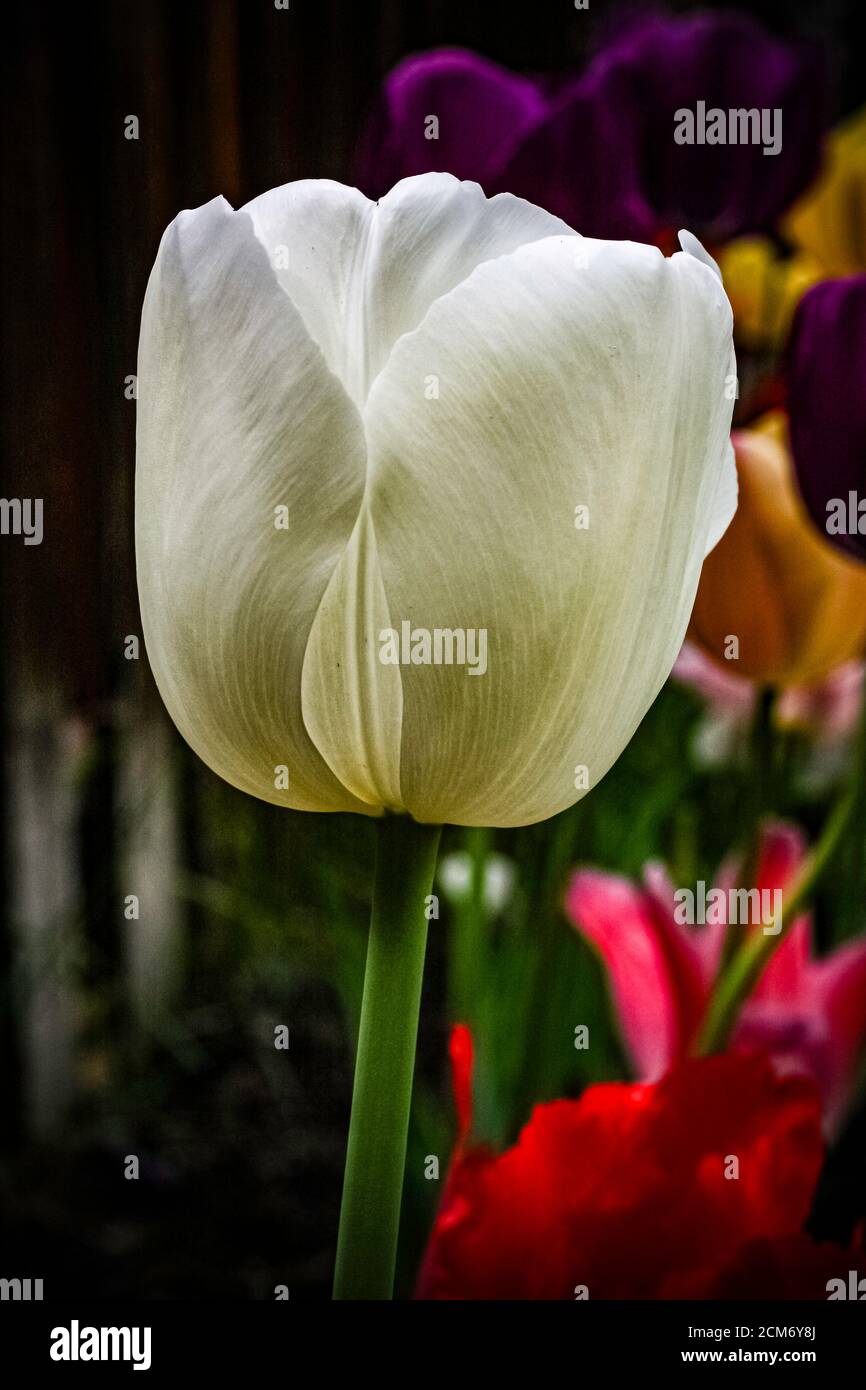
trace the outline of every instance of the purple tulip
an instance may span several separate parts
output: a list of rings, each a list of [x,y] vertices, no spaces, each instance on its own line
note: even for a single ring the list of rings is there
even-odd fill
[[[607,50],[607,59],[627,74],[638,119],[639,161],[645,195],[662,227],[688,226],[710,242],[721,242],[742,233],[768,229],[817,173],[824,125],[824,72],[821,51],[810,43],[776,39],[747,16],[721,12],[670,20],[657,16],[630,26]]]
[[[832,542],[851,555],[866,561],[866,273],[852,277],[819,283],[806,293],[797,308],[791,330],[787,366],[791,445],[801,492],[816,524]]]
[[[370,197],[381,197],[401,178],[427,172],[445,172],[484,183],[506,160],[513,146],[546,114],[547,102],[539,85],[466,50],[442,49],[407,58],[390,73],[358,148],[357,164],[362,190]],[[438,121],[435,130],[428,125],[432,116]]]
[[[479,182],[488,194],[508,190],[544,207],[587,235],[651,241],[654,227],[653,212],[640,196],[633,138],[623,139],[623,129],[631,120],[632,97],[622,76],[600,60],[581,78],[551,93],[542,82],[522,77],[468,51],[448,49],[408,58],[389,75],[380,101],[363,135],[356,164],[356,183],[371,197],[380,197],[402,177],[439,170]]]
[[[578,78],[557,85],[516,75],[468,51],[449,49],[411,57],[391,72],[361,143],[355,177],[369,196],[379,196],[403,176],[439,169],[479,181],[488,193],[509,190],[547,208],[586,235],[655,241],[684,224],[712,242],[769,226],[810,180],[819,163],[824,79],[815,48],[774,38],[746,16],[718,13],[672,19],[650,14],[623,25]],[[720,134],[733,143],[712,143]]]

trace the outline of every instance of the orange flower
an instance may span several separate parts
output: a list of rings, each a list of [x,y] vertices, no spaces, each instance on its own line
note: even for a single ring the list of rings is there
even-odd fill
[[[767,685],[784,686],[814,683],[845,662],[861,655],[866,647],[866,567],[839,554],[815,529],[797,492],[787,442],[784,416],[777,412],[763,419],[758,429],[739,432],[733,436],[739,480],[739,508],[727,532],[705,561],[689,628],[689,638],[728,670]]]

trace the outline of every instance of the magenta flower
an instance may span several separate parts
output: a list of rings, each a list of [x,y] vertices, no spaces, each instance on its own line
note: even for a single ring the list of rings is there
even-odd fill
[[[809,181],[819,165],[824,79],[815,48],[774,38],[748,17],[718,13],[671,19],[659,15],[641,16],[623,25],[577,78],[555,83],[520,76],[463,49],[438,50],[406,59],[390,74],[360,145],[356,181],[371,196],[382,196],[400,177],[441,169],[480,182],[487,192],[510,191],[546,207],[585,235],[659,242],[683,224],[714,242],[770,226]],[[728,129],[729,112],[754,112],[747,129]],[[724,113],[722,125],[711,113]]]
[[[866,273],[843,279],[820,282],[803,296],[793,320],[788,352],[788,387],[791,446],[800,489],[815,523],[830,540],[853,557],[866,560]]]
[[[576,871],[567,890],[566,909],[574,924],[598,950],[606,967],[624,1041],[640,1080],[655,1081],[690,1051],[703,1018],[720,963],[727,926],[714,923],[712,907],[705,912],[706,925],[680,925],[674,888],[663,867],[647,865],[642,888],[620,877],[590,869]],[[828,1131],[838,1128],[850,1094],[858,1052],[866,1032],[866,937],[843,945],[821,960],[813,957],[811,916],[803,913],[782,940],[742,1010],[731,1041],[732,1051],[762,1051],[772,1056],[780,1071],[811,1075],[821,1092]],[[774,889],[783,892],[795,876],[805,852],[802,834],[793,827],[773,822],[763,832],[754,884],[772,906]],[[714,886],[727,893],[737,885],[737,864],[727,863]]]

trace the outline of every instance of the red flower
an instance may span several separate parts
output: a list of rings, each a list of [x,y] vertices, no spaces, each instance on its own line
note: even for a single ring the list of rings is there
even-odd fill
[[[656,1084],[604,1084],[590,1087],[580,1099],[539,1105],[513,1147],[498,1156],[485,1149],[465,1149],[470,1117],[471,1046],[467,1030],[460,1027],[451,1041],[461,1132],[419,1279],[418,1297],[446,1299],[650,1298],[724,1296],[732,1283],[746,1287],[763,1269],[767,1280],[761,1297],[826,1297],[826,1278],[845,1274],[851,1256],[801,1238],[822,1160],[819,1100],[813,1084],[802,1078],[777,1076],[767,1058],[729,1055],[687,1061]],[[790,1250],[801,1264],[791,1269]]]
[[[641,1078],[653,1081],[688,1052],[702,1020],[718,968],[726,927],[721,925],[685,926],[676,921],[674,890],[663,869],[653,864],[645,869],[643,889],[617,876],[585,869],[573,876],[566,898],[566,908],[574,924],[594,943],[609,971],[613,998],[625,1042]],[[866,937],[846,944],[822,959],[813,958],[811,915],[802,914],[779,945],[742,1010],[730,1044],[734,1050],[763,1050],[773,1057],[779,1069],[810,1075],[821,1089],[828,1131],[838,1126],[848,1100],[860,1047],[866,1035]],[[805,845],[798,829],[771,823],[762,836],[755,885],[771,904],[773,890],[786,890],[802,862]],[[727,892],[736,883],[736,869],[729,864],[721,873],[718,886]]]

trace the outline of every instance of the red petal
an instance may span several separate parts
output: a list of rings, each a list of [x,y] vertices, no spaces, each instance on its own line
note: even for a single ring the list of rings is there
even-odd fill
[[[590,1297],[662,1297],[671,1280],[706,1279],[708,1271],[725,1269],[749,1241],[799,1234],[808,1212],[822,1158],[818,1097],[810,1083],[799,1078],[778,1078],[765,1058],[721,1056],[684,1063],[657,1085],[594,1085],[577,1101],[561,1101],[537,1107],[514,1147],[498,1157],[476,1150],[459,1157],[451,1172],[419,1280],[418,1296],[431,1298],[572,1299],[577,1285],[587,1285]],[[726,1175],[736,1157],[740,1176]]]
[[[467,1024],[456,1024],[452,1030],[449,1046],[453,1092],[458,1122],[457,1147],[461,1149],[471,1130],[473,1115],[472,1083],[473,1077],[473,1044],[471,1032]]]

